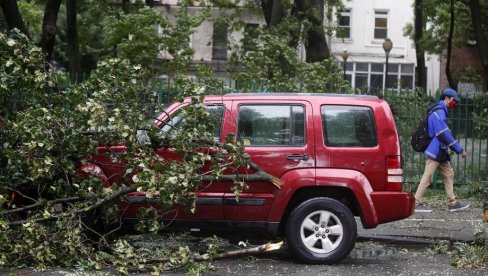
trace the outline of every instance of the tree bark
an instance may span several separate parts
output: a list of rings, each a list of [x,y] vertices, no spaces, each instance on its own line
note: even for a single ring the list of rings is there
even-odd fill
[[[145,4],[150,7],[151,7],[151,8],[155,6],[155,1],[153,0],[145,0]]]
[[[471,13],[472,24],[479,53],[482,67],[484,72],[483,75],[483,88],[488,90],[488,45],[487,40],[482,28],[482,18],[480,5],[478,0],[470,0],[469,5]]]
[[[330,51],[326,40],[323,26],[324,16],[324,0],[296,0],[295,4],[299,15],[301,12],[309,22],[311,26],[305,31],[307,35],[305,44],[306,54],[306,62],[310,63],[323,61],[325,59],[330,58]]]
[[[26,27],[21,15],[17,4],[17,0],[0,0],[0,7],[2,8],[7,25],[10,31],[11,30],[15,28],[19,30],[29,38],[30,38],[30,35]]]
[[[414,9],[415,16],[414,23],[414,39],[416,55],[417,63],[417,87],[421,89],[423,93],[427,93],[427,78],[426,74],[425,53],[424,49],[421,48],[420,41],[422,40],[425,27],[425,22],[423,16],[423,0],[415,0]]]
[[[295,0],[292,15],[296,17],[301,22],[308,20],[312,25],[305,30],[306,34],[306,40],[305,44],[306,54],[306,62],[319,62],[327,58],[330,58],[330,50],[327,43],[323,27],[324,15],[324,0]],[[283,5],[282,0],[261,0],[261,5],[268,28],[271,28],[280,24],[286,15],[285,7]],[[294,37],[294,34],[289,34],[295,39],[292,39],[292,44],[299,40]]]
[[[282,0],[262,0],[261,5],[265,19],[266,22],[269,29],[270,28],[279,25],[282,21],[285,14],[284,6],[283,5]]]
[[[280,249],[283,245],[283,241],[276,243],[269,243],[254,247],[250,248],[247,248],[219,253],[212,257],[213,260],[219,259],[240,257],[247,255],[255,254],[264,252],[268,252]],[[153,263],[166,263],[172,260],[169,258],[160,258],[156,259],[147,259],[146,263],[152,264]],[[205,261],[209,260],[209,256],[205,255],[197,255],[191,257],[192,260],[198,262]]]
[[[49,68],[49,62],[51,61],[52,55],[54,48],[56,32],[57,28],[56,27],[57,18],[58,16],[61,3],[61,0],[49,0],[46,5],[44,13],[41,38],[39,44],[45,55],[46,67],[47,71]]]
[[[448,45],[447,50],[447,55],[445,71],[448,82],[450,87],[456,90],[457,90],[457,85],[454,81],[452,77],[450,67],[451,59],[452,45],[454,29],[455,14],[454,13],[454,0],[450,0],[450,25],[448,37],[447,41]]]
[[[77,26],[77,7],[76,0],[66,0],[67,22],[67,40],[68,48],[69,66],[69,70],[72,83],[76,82],[78,75],[81,70],[81,59],[80,55],[79,46]]]

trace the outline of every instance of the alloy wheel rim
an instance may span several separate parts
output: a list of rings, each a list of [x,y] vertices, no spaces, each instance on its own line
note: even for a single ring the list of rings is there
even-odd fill
[[[315,253],[320,253],[322,254],[331,252],[337,248],[341,243],[344,233],[343,225],[337,216],[330,212],[325,210],[319,210],[308,215],[302,222],[300,229],[300,234],[302,242],[306,247],[309,250]]]

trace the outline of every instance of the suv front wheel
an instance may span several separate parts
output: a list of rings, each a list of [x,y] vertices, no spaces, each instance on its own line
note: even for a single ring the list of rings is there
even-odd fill
[[[316,264],[328,264],[335,263],[346,257],[350,252],[355,244],[357,233],[357,226],[353,215],[349,209],[345,205],[338,201],[330,198],[321,197],[307,200],[296,207],[291,214],[286,227],[286,238],[289,246],[292,251],[298,258],[307,263]]]

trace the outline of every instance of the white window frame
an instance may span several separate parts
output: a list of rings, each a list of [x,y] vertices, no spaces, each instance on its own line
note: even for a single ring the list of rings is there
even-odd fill
[[[387,10],[375,10],[374,13],[373,32],[373,39],[377,41],[381,41],[385,39],[384,38],[388,37],[388,19],[389,11]],[[377,27],[376,24],[376,19],[385,19],[386,21],[386,27]],[[377,28],[379,30],[386,30],[386,32],[385,37],[381,38],[376,38],[376,32]]]
[[[348,8],[347,8],[342,11],[340,11],[340,17],[349,17],[349,25],[340,25],[340,18],[338,18],[337,25],[339,29],[341,29],[345,28],[349,29],[349,35],[347,36],[339,36],[337,32],[336,33],[336,38],[341,39],[349,39],[349,41],[352,37],[352,9]]]
[[[414,91],[415,85],[415,64],[405,63],[407,64],[401,63],[394,63],[398,64],[398,68],[396,72],[391,72],[390,70],[389,76],[394,74],[397,78],[397,88],[392,88],[398,92],[409,91]],[[346,75],[351,76],[351,86],[356,89],[356,74],[360,73],[361,74],[367,74],[367,87],[370,88],[371,86],[372,66],[372,62],[352,62],[352,71],[347,69],[347,64],[346,67]],[[412,78],[411,88],[401,88],[401,76],[411,76]],[[367,63],[367,70],[363,71],[357,71],[357,63]],[[413,72],[406,73],[402,72],[402,66],[413,66]],[[385,77],[386,64],[383,64],[383,72],[382,70],[383,78],[382,89],[385,89],[386,80]],[[374,72],[374,74],[378,74],[378,72]]]

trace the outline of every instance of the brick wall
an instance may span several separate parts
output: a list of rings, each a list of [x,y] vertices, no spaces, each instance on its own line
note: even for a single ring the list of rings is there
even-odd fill
[[[479,52],[477,46],[465,46],[463,47],[455,48],[452,53],[451,66],[451,76],[455,77],[457,71],[461,71],[471,66],[481,75],[483,71],[480,61]],[[445,72],[446,61],[445,58],[441,58],[440,73],[440,89],[443,89],[449,86]]]

